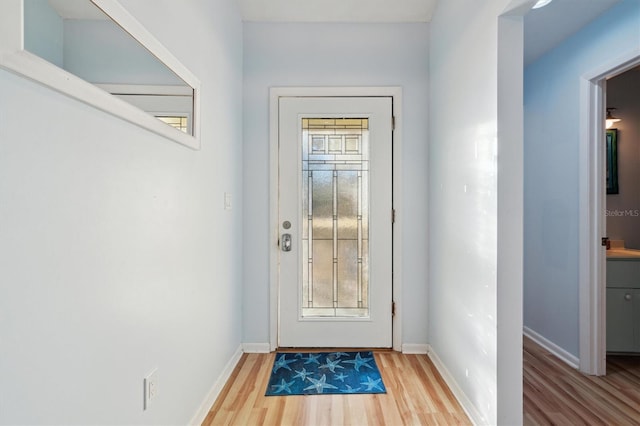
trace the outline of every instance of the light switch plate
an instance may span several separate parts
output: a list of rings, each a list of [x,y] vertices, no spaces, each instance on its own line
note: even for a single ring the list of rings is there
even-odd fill
[[[232,198],[231,193],[224,192],[224,209],[227,210],[231,210],[232,208]]]

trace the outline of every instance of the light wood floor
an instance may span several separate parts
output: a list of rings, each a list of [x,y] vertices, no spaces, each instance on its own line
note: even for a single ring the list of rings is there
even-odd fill
[[[470,424],[462,409],[427,356],[402,354],[395,352],[376,352],[375,356],[388,393],[373,395],[325,395],[269,397],[264,396],[271,368],[274,361],[274,354],[245,354],[202,425],[406,425],[445,425]],[[640,425],[640,357],[609,356],[607,360],[607,376],[601,377],[583,375],[525,337],[523,354],[524,368],[524,425]]]
[[[458,403],[429,359],[426,355],[408,355],[390,351],[374,353],[388,394],[355,395],[264,396],[275,354],[244,354],[203,424],[207,426],[212,425],[359,425],[466,425],[471,424]]]
[[[584,375],[567,365],[532,341],[525,337],[524,342],[524,425],[640,425],[640,357],[611,356],[607,357],[607,375],[600,377]]]

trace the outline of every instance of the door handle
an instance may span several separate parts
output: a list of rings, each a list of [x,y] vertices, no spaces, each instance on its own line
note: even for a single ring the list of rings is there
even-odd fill
[[[281,242],[282,251],[285,252],[290,252],[292,249],[292,243],[291,234],[286,233],[282,235]]]

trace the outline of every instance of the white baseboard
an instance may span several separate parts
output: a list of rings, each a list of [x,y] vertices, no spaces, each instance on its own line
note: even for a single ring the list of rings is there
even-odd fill
[[[270,353],[271,351],[271,347],[269,343],[243,343],[242,345],[244,353]]]
[[[542,347],[567,364],[573,368],[578,369],[580,364],[579,358],[568,352],[559,346],[544,337],[531,329],[527,327],[523,327],[523,334],[528,337]]]
[[[475,425],[482,425],[486,424],[486,421],[452,376],[444,364],[430,345],[427,345],[428,349],[428,355],[442,377],[456,398],[471,421]]]
[[[201,404],[198,410],[189,423],[189,425],[201,425],[205,419],[216,400],[239,361],[243,353],[242,348],[240,345],[229,361]]]
[[[405,354],[427,354],[429,350],[429,345],[427,344],[412,344],[404,343],[406,344],[402,344],[402,353]]]

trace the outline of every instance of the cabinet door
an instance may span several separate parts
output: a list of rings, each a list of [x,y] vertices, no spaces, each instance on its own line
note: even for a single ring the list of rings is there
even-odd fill
[[[640,293],[632,289],[618,288],[607,288],[607,351],[612,352],[634,352],[636,348],[634,330],[634,292],[640,299]]]

